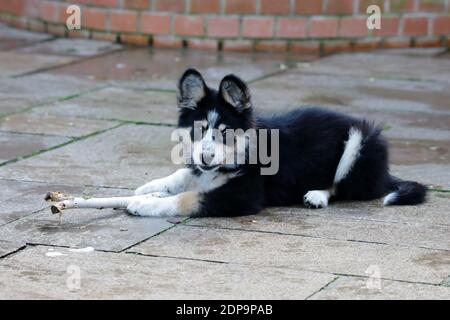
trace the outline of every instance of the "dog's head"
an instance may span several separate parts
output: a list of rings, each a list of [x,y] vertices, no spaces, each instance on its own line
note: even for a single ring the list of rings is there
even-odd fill
[[[244,148],[236,148],[236,139],[249,129],[254,128],[253,108],[248,87],[241,79],[234,75],[228,75],[223,78],[217,90],[208,87],[200,73],[193,69],[188,69],[179,80],[178,106],[180,111],[178,126],[190,130],[192,145],[192,163],[203,171],[212,170],[220,167],[235,168],[239,166],[236,162],[230,163],[230,156],[245,152]]]

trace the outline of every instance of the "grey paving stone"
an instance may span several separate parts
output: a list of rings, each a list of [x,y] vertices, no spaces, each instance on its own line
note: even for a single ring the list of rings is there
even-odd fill
[[[33,32],[22,30],[17,29],[0,24],[0,50],[9,50],[15,48],[20,47],[47,40],[51,39],[51,35],[42,33]]]
[[[4,162],[25,156],[30,155],[41,150],[56,146],[65,142],[69,141],[69,139],[61,137],[47,136],[24,134],[20,134],[5,132],[0,132],[0,164]]]
[[[439,188],[450,189],[450,164],[417,164],[415,165],[399,165],[391,166],[391,172],[396,176],[406,179],[419,181],[428,185]]]
[[[372,51],[373,54],[382,55],[397,55],[413,57],[423,57],[427,58],[434,57],[438,57],[443,54],[447,51],[446,48],[440,47],[436,48],[410,48],[388,49],[382,49],[374,51]]]
[[[204,51],[188,50],[162,50],[140,49],[130,49],[87,60],[75,65],[52,70],[52,74],[70,74],[81,78],[94,79],[98,81],[110,81],[116,84],[128,87],[169,89],[175,90],[179,78],[187,68],[194,66],[200,70],[210,85],[217,86],[221,79],[228,73],[237,73],[246,80],[253,80],[277,72],[286,67],[286,56],[274,55],[253,55],[234,53],[213,53]]]
[[[89,90],[95,89],[97,85],[93,81],[79,79],[69,76],[57,76],[44,73],[40,73],[24,77],[16,78],[4,78],[0,77],[0,116],[25,110],[29,107],[52,101],[59,98],[63,98]]]
[[[148,240],[130,249],[131,252],[153,255],[211,260],[259,266],[266,266],[289,267],[299,269],[341,274],[364,276],[369,268],[376,266],[380,269],[384,278],[388,279],[437,284],[448,276],[448,268],[450,261],[450,251],[444,251],[349,241],[335,240],[268,233],[197,227],[180,225],[156,237]]]
[[[8,255],[9,254],[13,253],[20,249],[24,247],[24,245],[25,244],[16,242],[4,241],[0,240],[0,258],[2,258]]]
[[[342,206],[337,207],[331,206],[316,213],[304,208],[278,208],[268,209],[264,212],[257,215],[244,217],[219,219],[207,218],[190,220],[187,224],[209,227],[261,231],[323,238],[399,245],[446,250],[450,251],[450,224],[445,225],[431,224],[421,224],[414,221],[408,223],[395,221],[396,217],[392,215],[391,209],[389,215],[385,214],[385,221],[372,218],[371,211],[377,210],[374,206],[368,207],[363,203],[347,203],[346,206],[352,209],[347,211],[346,207]],[[398,208],[395,212],[407,218],[411,208]],[[435,211],[441,212],[448,219],[447,209],[448,205],[444,205]],[[423,215],[430,215],[427,211],[427,207],[421,207],[415,211],[421,211]],[[383,210],[378,203],[378,211]],[[358,211],[359,215],[354,212]]]
[[[440,286],[384,280],[379,280],[375,278],[367,278],[341,277],[323,290],[313,295],[310,299],[315,300],[450,300],[450,288],[446,288]]]
[[[74,58],[70,57],[55,56],[39,54],[24,54],[13,52],[0,51],[0,61],[3,61],[0,65],[0,76],[5,77],[16,76],[46,68],[62,65],[74,61]]]
[[[19,298],[36,299],[304,299],[334,279],[334,275],[282,268],[274,268],[212,263],[208,262],[137,256],[129,254],[117,254],[100,252],[82,253],[75,253],[63,248],[54,248],[34,247],[0,261],[0,298],[7,299]],[[68,281],[72,271],[79,271],[80,277],[79,287],[74,286],[70,287],[66,284],[77,283]],[[58,252],[64,255],[54,257],[45,256],[50,252]]]
[[[311,64],[307,71],[317,73],[332,74],[342,76],[356,76],[382,78],[389,78],[408,79],[426,81],[437,81],[446,83],[450,83],[450,61],[426,57],[415,57],[369,53],[347,53],[330,56]]]
[[[54,116],[44,112],[38,114],[34,111],[28,111],[30,112],[16,114],[0,118],[0,130],[4,131],[25,133],[54,135],[72,137],[79,137],[110,128],[118,124],[118,122],[75,118],[68,115]]]
[[[70,100],[58,102],[48,106],[38,108],[34,112],[47,114],[51,115],[80,117],[94,119],[117,119],[131,121],[168,124],[174,125],[177,123],[178,111],[176,101],[176,93],[137,90],[109,87],[98,91],[92,92]]]
[[[105,53],[120,49],[123,46],[104,41],[98,41],[90,39],[68,39],[60,38],[52,41],[49,41],[36,44],[32,46],[28,46],[24,48],[17,49],[16,52],[25,53],[41,54],[60,55],[67,56],[88,57]]]
[[[135,125],[126,125],[100,134],[33,157],[4,167],[0,167],[0,177],[18,180],[24,180],[46,182],[59,184],[64,183],[72,185],[87,185],[135,188],[155,178],[167,175],[176,170],[171,160],[171,147],[175,144],[170,141],[172,128],[161,126]]]
[[[49,206],[49,204],[43,201],[44,196],[47,192],[55,190],[76,194],[82,194],[83,188],[79,187],[65,186],[42,183],[18,181],[0,180],[0,190],[2,190],[0,197],[0,226],[2,225],[31,214]]]

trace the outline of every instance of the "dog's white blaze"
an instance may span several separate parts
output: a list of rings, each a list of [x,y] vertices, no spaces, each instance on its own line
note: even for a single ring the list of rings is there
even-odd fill
[[[391,193],[390,193],[386,196],[384,197],[383,201],[383,205],[389,205],[395,201],[396,200],[398,195],[397,192],[393,192]]]
[[[209,112],[208,111],[207,118],[210,128],[214,127],[216,125],[219,115],[217,112],[217,111],[214,110]]]
[[[358,157],[361,149],[362,143],[362,135],[361,131],[355,128],[351,128],[349,131],[349,138],[345,145],[344,151],[338,165],[335,175],[334,180],[334,184],[338,183],[344,179],[350,171]]]

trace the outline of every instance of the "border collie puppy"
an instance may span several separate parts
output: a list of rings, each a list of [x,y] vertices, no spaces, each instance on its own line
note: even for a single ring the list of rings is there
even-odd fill
[[[179,116],[178,127],[188,129],[193,140],[196,123],[200,123],[203,130],[199,141],[192,140],[192,163],[165,178],[154,180],[135,190],[135,195],[149,195],[131,202],[127,208],[129,213],[142,216],[234,216],[256,214],[265,207],[297,205],[303,203],[306,208],[325,208],[331,200],[370,200],[384,197],[384,205],[414,205],[424,202],[427,190],[425,186],[416,182],[404,181],[389,175],[387,142],[380,134],[381,130],[369,122],[319,108],[305,108],[270,117],[260,117],[255,115],[248,86],[235,75],[228,75],[221,81],[218,91],[208,87],[198,70],[188,69],[179,80]],[[255,129],[258,140],[262,139],[259,129],[266,129],[270,136],[273,129],[277,129],[277,147],[270,138],[269,152],[278,152],[279,168],[275,174],[263,175],[261,170],[268,164],[256,163],[231,164],[220,162],[194,161],[207,153],[213,156],[220,139],[214,139],[213,130],[224,133],[229,129]]]

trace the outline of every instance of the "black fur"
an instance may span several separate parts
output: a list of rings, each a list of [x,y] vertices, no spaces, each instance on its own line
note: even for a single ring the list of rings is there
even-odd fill
[[[246,84],[235,76],[231,75],[224,78],[218,91],[207,87],[202,78],[200,83],[204,84],[204,96],[193,109],[183,107],[181,102],[178,126],[183,127],[191,127],[194,121],[204,119],[209,111],[215,109],[219,114],[219,121],[234,129],[240,128],[245,130],[251,128],[279,129],[280,160],[278,174],[265,176],[260,174],[261,164],[251,165],[247,163],[233,170],[241,172],[240,176],[230,180],[224,185],[203,195],[201,216],[233,216],[255,214],[265,207],[294,205],[303,203],[303,195],[312,190],[323,190],[332,188],[337,166],[342,156],[350,128],[359,129],[363,137],[363,141],[359,156],[348,175],[334,187],[335,193],[331,200],[368,200],[380,198],[393,191],[398,191],[397,197],[389,204],[398,205],[409,205],[422,203],[425,199],[426,187],[416,182],[403,182],[389,175],[387,142],[380,134],[380,128],[369,122],[331,111],[319,108],[307,107],[286,113],[267,117],[256,116],[250,100],[250,95]],[[222,90],[230,90],[241,89],[241,94],[232,93],[232,99],[224,98]],[[186,71],[180,81],[180,85],[188,75],[202,76],[196,71],[191,69]],[[199,175],[206,174],[191,164],[192,169]],[[225,81],[232,81],[236,86],[224,86]]]

